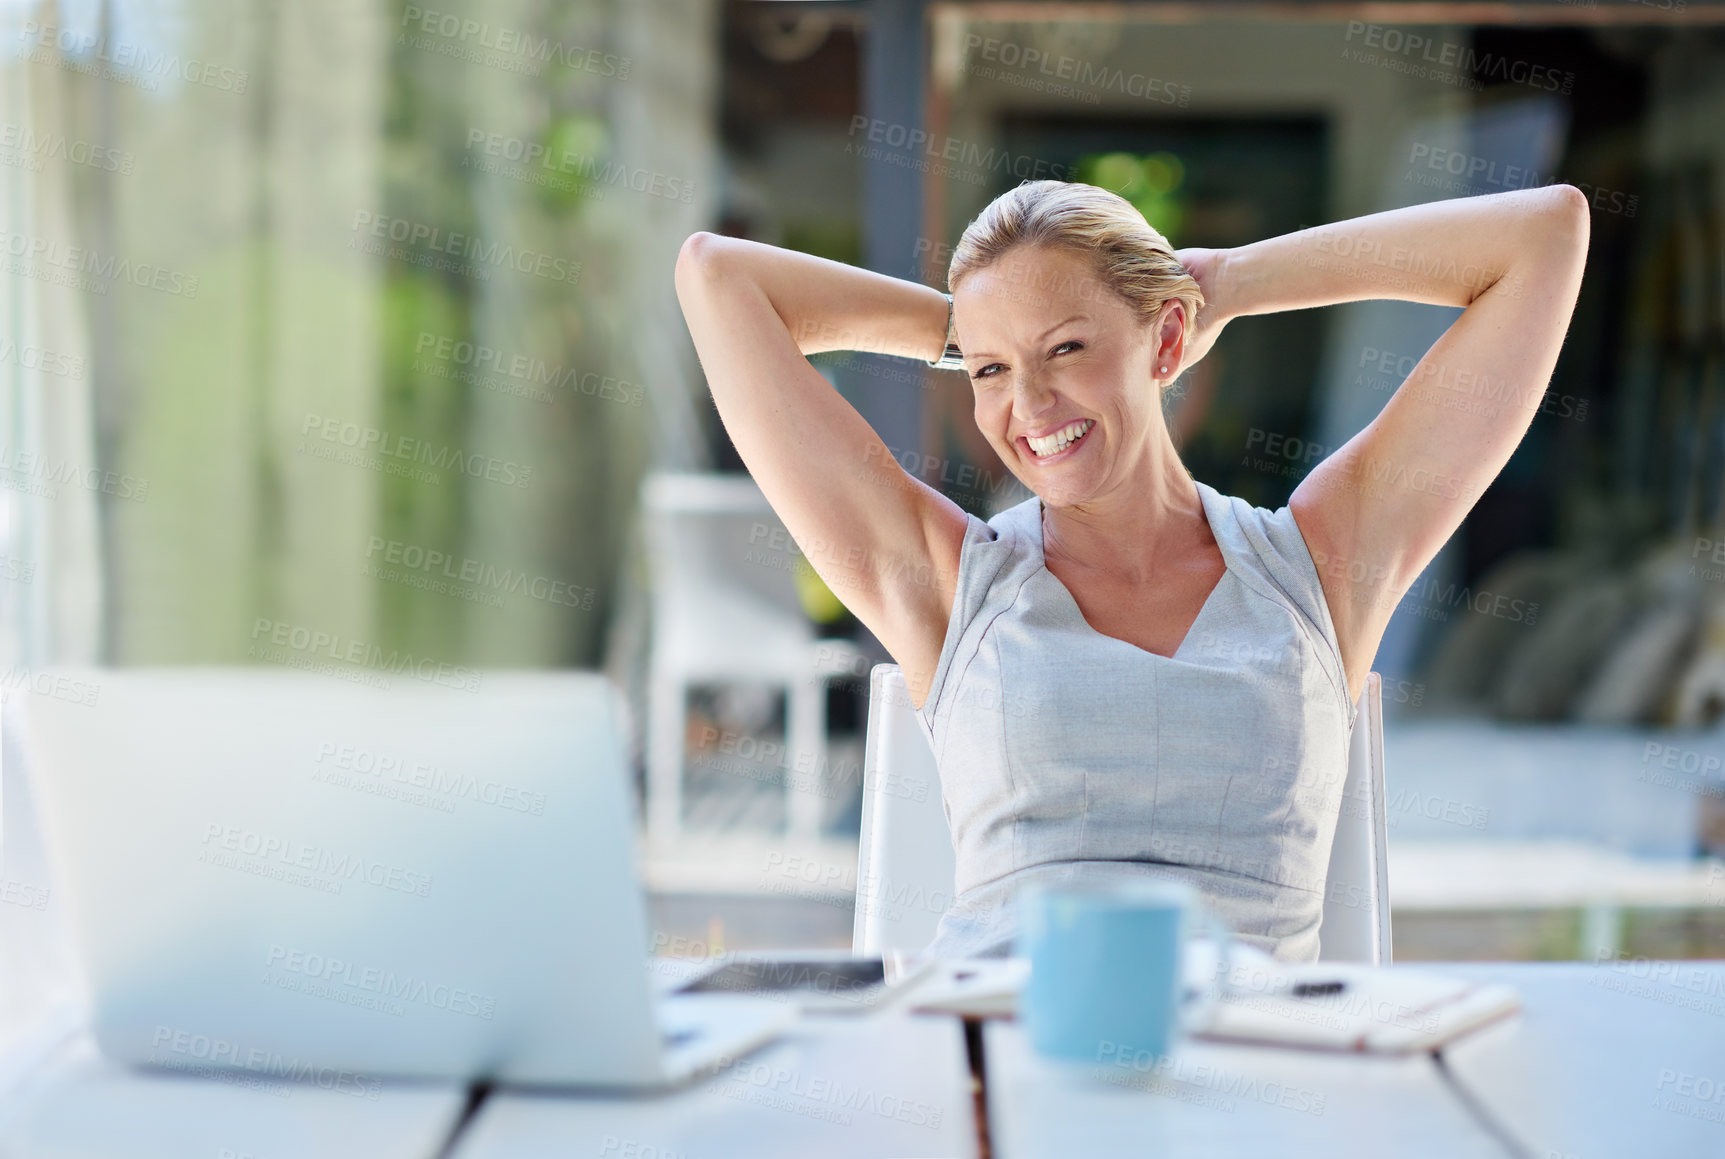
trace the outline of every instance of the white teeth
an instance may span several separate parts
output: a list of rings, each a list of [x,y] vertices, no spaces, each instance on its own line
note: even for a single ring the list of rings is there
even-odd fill
[[[1058,452],[1087,433],[1094,424],[1094,420],[1078,420],[1045,437],[1027,437],[1027,441],[1036,457],[1045,457]]]

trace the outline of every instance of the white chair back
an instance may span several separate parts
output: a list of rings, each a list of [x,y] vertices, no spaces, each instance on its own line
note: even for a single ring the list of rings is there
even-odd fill
[[[1320,960],[1390,965],[1393,960],[1387,862],[1387,831],[1380,673],[1368,672],[1351,740],[1342,806],[1329,863],[1320,940]]]
[[[954,891],[956,860],[934,755],[918,719],[899,665],[888,663],[872,667],[863,769],[862,804],[853,951],[873,955],[888,949],[919,949],[932,940],[941,914],[950,905]]]
[[[898,664],[881,664],[873,667],[866,738],[853,951],[860,954],[920,949],[933,939],[940,916],[953,899],[956,863],[936,765]],[[1392,960],[1388,888],[1380,675],[1371,671],[1362,693],[1351,743],[1340,817],[1331,856],[1320,937],[1320,960],[1388,964]]]

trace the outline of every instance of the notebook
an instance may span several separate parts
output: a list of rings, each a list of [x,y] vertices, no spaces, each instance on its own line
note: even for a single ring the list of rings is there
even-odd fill
[[[1229,995],[1214,1004],[1196,1038],[1312,1049],[1394,1054],[1431,1050],[1520,1009],[1520,999],[1514,988],[1498,983],[1481,983],[1428,969],[1341,963],[1283,964],[1250,947],[1233,947]],[[942,961],[926,981],[906,997],[906,1004],[915,1011],[954,1014],[970,1018],[1015,1017],[1018,995],[1031,970],[1028,958],[998,958]],[[1200,987],[1214,968],[1214,949],[1195,940],[1185,963],[1188,986]]]
[[[1216,1007],[1198,1038],[1330,1050],[1393,1054],[1429,1051],[1485,1025],[1515,1013],[1521,1006],[1516,990],[1502,983],[1483,983],[1427,969],[1323,962],[1280,967],[1232,990]]]

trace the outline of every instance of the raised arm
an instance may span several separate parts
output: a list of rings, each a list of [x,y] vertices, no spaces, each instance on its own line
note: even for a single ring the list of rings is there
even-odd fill
[[[1198,251],[1191,255],[1210,305],[1197,321],[1211,341],[1227,318],[1367,299],[1397,299],[1465,308],[1368,425],[1311,470],[1290,495],[1288,505],[1316,562],[1338,635],[1350,694],[1356,700],[1393,609],[1509,459],[1540,408],[1579,293],[1589,234],[1587,199],[1573,186],[1556,185],[1457,199],[1387,211],[1221,251]],[[1203,355],[1207,340],[1187,360]]]
[[[957,504],[905,471],[870,425],[806,360],[806,353],[843,349],[934,359],[944,348],[948,313],[945,296],[926,286],[765,244],[698,231],[681,248],[675,271],[676,290],[719,415],[742,460],[814,570],[902,666],[914,704],[922,706],[940,653],[956,586],[957,565],[967,519]]]

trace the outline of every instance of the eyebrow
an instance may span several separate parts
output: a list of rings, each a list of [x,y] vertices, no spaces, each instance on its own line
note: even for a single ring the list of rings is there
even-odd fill
[[[1078,313],[1052,326],[1037,338],[1039,342],[1044,341],[1054,332],[1075,321],[1088,319],[1089,315],[1085,313]],[[979,352],[965,351],[963,357],[995,358],[1000,356],[987,352]]]

